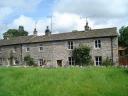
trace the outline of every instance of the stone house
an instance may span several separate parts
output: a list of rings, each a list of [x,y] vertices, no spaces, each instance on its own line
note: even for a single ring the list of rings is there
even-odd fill
[[[80,46],[81,44],[89,46],[91,49],[91,50],[90,54],[95,65],[101,65],[103,60],[107,58],[111,59],[114,64],[118,64],[118,36],[117,31],[115,27],[113,28],[95,29],[91,30],[86,23],[85,30],[83,31],[78,31],[68,32],[64,33],[52,34],[48,28],[48,26],[45,32],[45,35],[41,36],[37,36],[37,32],[35,28],[32,36],[22,36],[14,38],[7,38],[0,40],[0,64],[9,66],[10,65],[24,65],[24,57],[28,55],[29,55],[33,58],[34,58],[35,63],[39,65],[39,66],[43,65],[52,66],[63,66],[74,65],[75,62],[74,61],[72,57],[71,58],[72,51],[74,48]]]

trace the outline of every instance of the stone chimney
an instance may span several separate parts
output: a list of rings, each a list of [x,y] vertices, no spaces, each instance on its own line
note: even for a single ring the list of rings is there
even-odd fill
[[[36,27],[33,32],[33,35],[36,36],[37,36],[37,32]]]
[[[86,17],[86,20],[85,31],[88,31],[92,29],[90,28]]]
[[[45,35],[47,36],[51,35],[51,30],[50,32],[48,25],[45,31]]]

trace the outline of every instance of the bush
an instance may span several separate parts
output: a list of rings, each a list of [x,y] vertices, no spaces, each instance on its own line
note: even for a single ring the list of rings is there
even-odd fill
[[[74,49],[72,53],[72,57],[74,58],[76,66],[77,65],[83,65],[81,66],[86,65],[92,65],[91,60],[90,52],[90,48],[86,46],[80,45],[82,46],[78,46],[80,47]]]
[[[113,65],[112,60],[107,57],[103,62],[102,65],[105,66],[112,66]]]
[[[28,55],[24,57],[24,60],[27,65],[31,66],[35,66],[35,64],[33,58],[29,55]]]

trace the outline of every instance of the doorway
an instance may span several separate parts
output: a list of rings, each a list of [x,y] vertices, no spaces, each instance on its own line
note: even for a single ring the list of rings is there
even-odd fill
[[[57,65],[60,67],[62,67],[62,60],[57,60]]]

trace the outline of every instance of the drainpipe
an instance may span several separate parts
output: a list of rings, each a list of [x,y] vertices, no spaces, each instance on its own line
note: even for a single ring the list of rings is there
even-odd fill
[[[21,43],[21,49],[20,47],[21,54],[21,58],[20,56],[21,60],[21,64],[23,64],[22,53],[22,45]]]
[[[111,38],[111,53],[112,63],[113,65],[113,40],[112,42],[113,38],[112,36]]]

